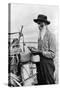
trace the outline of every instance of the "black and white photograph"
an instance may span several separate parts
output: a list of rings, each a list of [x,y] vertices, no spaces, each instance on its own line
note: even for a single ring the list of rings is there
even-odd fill
[[[59,74],[58,76],[59,70],[58,72],[59,68],[58,51],[59,44],[58,39],[58,33],[59,22],[58,24],[59,16],[59,7],[56,5],[47,5],[33,4],[15,3],[9,3],[8,6],[8,86],[12,87],[16,87],[33,86],[50,85],[54,85],[59,83]]]

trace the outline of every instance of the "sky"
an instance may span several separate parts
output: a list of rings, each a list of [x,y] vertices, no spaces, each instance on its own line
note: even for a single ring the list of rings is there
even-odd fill
[[[23,25],[23,29],[24,39],[26,41],[37,41],[38,37],[38,30],[37,25],[38,24],[34,23],[33,19],[36,19],[39,14],[42,14],[47,15],[48,19],[51,23],[48,27],[50,31],[51,30],[56,36],[57,39],[58,27],[58,19],[59,11],[58,6],[53,6],[49,5],[51,6],[46,5],[34,4],[11,4],[11,32],[17,32],[21,30],[21,26]]]

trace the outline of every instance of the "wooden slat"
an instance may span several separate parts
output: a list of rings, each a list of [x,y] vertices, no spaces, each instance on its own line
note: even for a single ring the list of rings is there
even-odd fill
[[[11,35],[21,33],[19,32],[16,32],[12,33],[8,33],[8,35]]]

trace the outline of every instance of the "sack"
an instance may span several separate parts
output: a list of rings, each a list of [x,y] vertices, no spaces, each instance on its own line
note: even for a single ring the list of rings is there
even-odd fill
[[[27,62],[31,60],[31,54],[30,53],[22,52],[21,54],[20,52],[21,58],[21,62]]]

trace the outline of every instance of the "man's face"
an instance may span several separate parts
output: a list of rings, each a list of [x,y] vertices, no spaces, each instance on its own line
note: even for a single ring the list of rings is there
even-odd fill
[[[43,22],[42,21],[39,25],[38,23],[38,27],[40,31],[47,25]]]

